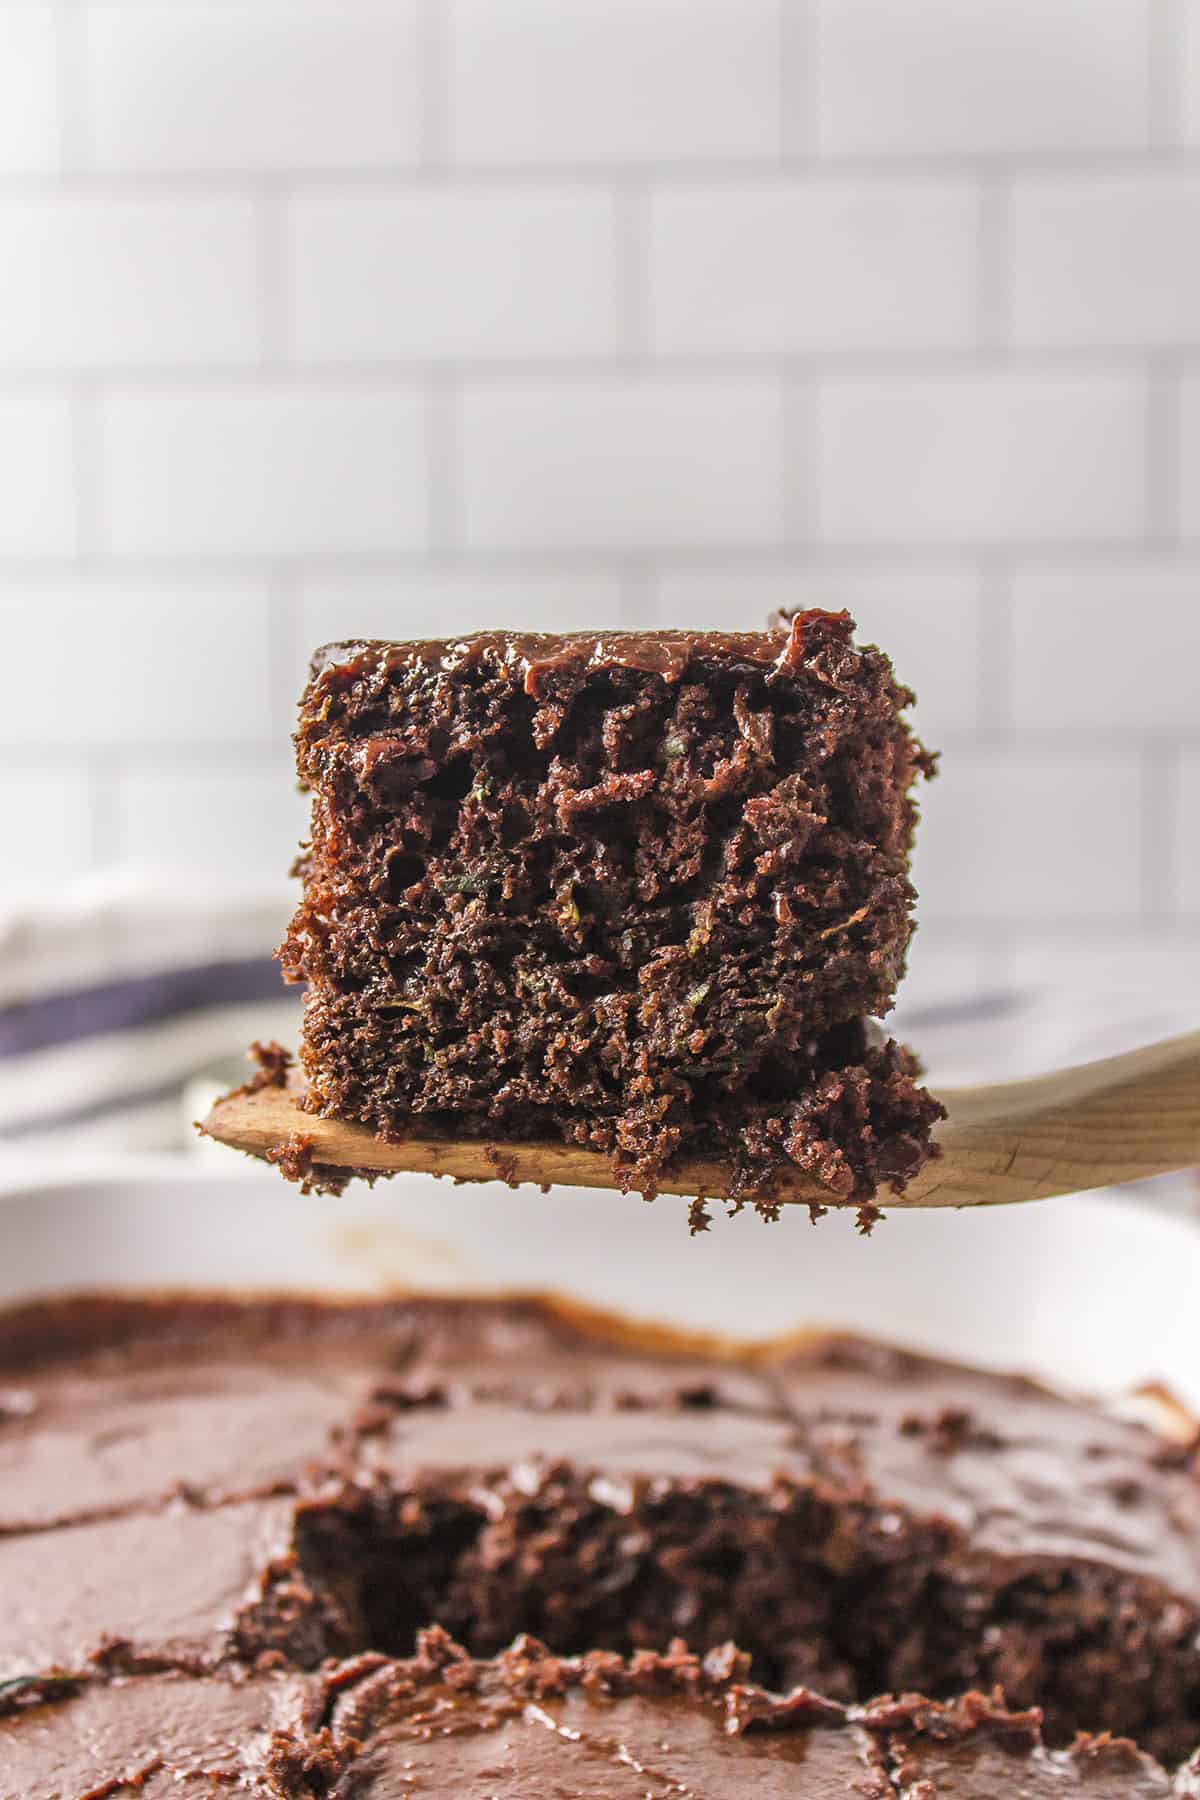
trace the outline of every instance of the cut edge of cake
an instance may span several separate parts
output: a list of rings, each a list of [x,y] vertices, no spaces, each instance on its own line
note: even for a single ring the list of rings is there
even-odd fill
[[[363,1124],[381,1136],[474,1136],[497,1142],[556,1138],[607,1154],[623,1185],[651,1196],[671,1160],[700,1153],[727,1160],[731,1201],[775,1217],[778,1173],[797,1168],[869,1226],[882,1193],[902,1187],[937,1150],[931,1131],[945,1111],[920,1084],[918,1062],[874,1022],[891,1006],[913,925],[907,867],[916,815],[912,786],[935,767],[903,716],[912,698],[881,651],[854,643],[850,616],[812,609],[761,633],[477,633],[444,640],[346,642],[317,651],[297,731],[298,773],[313,797],[313,840],[296,865],[305,891],[280,953],[288,979],[308,982],[300,1057],[312,1111]],[[285,1174],[312,1171],[284,1158]]]

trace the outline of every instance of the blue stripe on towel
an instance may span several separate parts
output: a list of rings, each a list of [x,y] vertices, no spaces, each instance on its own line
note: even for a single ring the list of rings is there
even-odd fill
[[[30,1000],[0,1010],[0,1060],[13,1058],[83,1040],[140,1027],[201,1010],[282,997],[284,989],[278,965],[270,959],[254,958],[167,970]]]

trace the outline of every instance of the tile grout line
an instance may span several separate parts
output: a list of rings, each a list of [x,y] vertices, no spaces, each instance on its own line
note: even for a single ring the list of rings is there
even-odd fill
[[[977,349],[989,358],[1011,354],[1013,347],[1013,207],[1011,182],[990,172],[981,177],[976,189],[977,208],[974,277]]]
[[[780,140],[780,164],[786,164],[790,158],[814,159],[820,156],[819,80],[820,74],[820,38],[817,0],[778,0]]]
[[[99,748],[92,746],[83,765],[88,794],[89,838],[88,865],[95,871],[121,857],[123,846],[119,797],[124,758],[121,750],[109,747]]]
[[[243,163],[187,168],[71,166],[65,169],[0,169],[0,192],[38,194],[64,186],[96,192],[199,191],[244,192],[248,185],[359,190],[377,188],[421,190],[447,181],[483,192],[497,188],[594,187],[604,190],[644,184],[733,186],[785,178],[814,182],[905,183],[914,179],[943,180],[949,185],[986,176],[1009,182],[1025,177],[1069,175],[1085,180],[1170,172],[1200,173],[1200,145],[1180,142],[1164,146],[1070,151],[839,154],[653,159],[476,163],[450,160],[282,167]],[[79,12],[78,0],[57,0],[67,19]]]
[[[976,344],[935,349],[853,349],[674,352],[639,353],[636,360],[654,374],[673,381],[754,383],[789,374],[807,374],[834,383],[871,379],[883,383],[970,377],[995,365],[993,352]],[[550,356],[506,355],[357,357],[343,360],[289,360],[273,372],[299,391],[380,386],[419,386],[432,372],[449,371],[460,379],[501,386],[552,387],[564,379],[602,381],[621,376],[623,364],[620,353],[571,353]],[[1099,380],[1146,373],[1148,355],[1179,373],[1200,373],[1200,333],[1194,341],[1148,352],[1146,344],[1066,348],[1029,348],[1005,353],[1005,372],[1017,377],[1067,380],[1082,374]],[[220,385],[251,386],[263,379],[263,366],[250,359],[207,362],[109,362],[93,371],[111,381],[146,390]],[[0,393],[58,383],[63,372],[61,363],[12,363],[0,366]]]
[[[1176,0],[1148,0],[1147,17],[1148,38],[1147,105],[1148,138],[1152,150],[1161,151],[1183,148],[1180,140],[1181,84],[1179,76],[1183,48],[1180,12]]]
[[[77,0],[55,0],[53,11],[58,117],[59,165],[50,183],[52,190],[59,189],[71,178],[86,178],[91,158],[86,51],[87,14]]]
[[[1016,544],[961,540],[867,541],[797,539],[747,544],[662,541],[647,544],[638,551],[683,574],[714,567],[724,574],[753,578],[766,573],[827,573],[844,578],[888,569],[914,572],[976,569],[987,558],[1003,558],[1015,569],[1136,568],[1159,552],[1143,539],[1032,541]],[[216,552],[101,551],[95,558],[95,571],[110,577],[196,582],[264,575],[275,565],[322,576],[431,572],[451,566],[484,573],[618,572],[629,546],[595,541],[575,546],[534,541],[510,547],[454,545],[444,549],[426,544],[356,551],[311,549]],[[0,551],[0,581],[54,581],[78,568],[77,551]],[[1182,539],[1171,563],[1194,574],[1200,573],[1200,539]]]
[[[422,83],[419,172],[422,179],[443,178],[453,162],[453,121],[450,74],[453,0],[420,0],[419,30]]]
[[[299,578],[295,570],[285,565],[276,565],[267,576],[267,611],[269,664],[271,687],[272,736],[290,739],[294,726],[295,691],[301,652],[298,640],[299,597]]]
[[[781,410],[781,525],[786,546],[804,545],[809,555],[822,547],[822,517],[819,444],[820,428],[820,379],[807,372],[794,371],[781,378],[779,402]]]
[[[652,558],[638,554],[632,554],[624,558],[619,577],[621,615],[624,628],[636,630],[653,629],[659,622],[660,603],[658,589],[658,574]]]
[[[427,550],[435,555],[457,561],[461,504],[459,470],[458,414],[459,384],[456,374],[447,369],[431,372],[426,385],[426,460],[429,500]]]
[[[1174,744],[1145,742],[1141,751],[1141,916],[1145,928],[1177,922],[1178,913],[1175,901],[1176,863],[1173,824],[1179,768],[1179,748]]]
[[[96,378],[80,374],[71,381],[70,392],[72,451],[72,478],[75,505],[76,559],[88,563],[104,550],[102,457],[101,388]]]
[[[1177,547],[1181,543],[1179,469],[1180,388],[1181,375],[1178,357],[1173,352],[1154,352],[1149,359],[1146,388],[1146,462],[1145,535],[1149,548]]]
[[[1015,617],[1012,588],[1012,572],[1006,556],[996,555],[981,559],[979,566],[979,623],[977,685],[978,734],[1009,745],[1018,736],[1015,725]]]
[[[255,235],[256,239],[259,369],[282,370],[290,364],[292,329],[290,294],[288,242],[288,219],[290,199],[286,191],[259,188],[255,196]]]
[[[652,276],[650,264],[649,221],[650,198],[646,185],[618,190],[613,199],[616,240],[617,301],[616,338],[617,364],[627,368],[640,368],[651,359],[652,307]]]

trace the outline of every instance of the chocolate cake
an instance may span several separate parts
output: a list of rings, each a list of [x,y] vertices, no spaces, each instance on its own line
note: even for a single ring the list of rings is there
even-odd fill
[[[376,1800],[421,1793],[629,1795],[991,1795],[1196,1793],[1200,1765],[1166,1776],[1200,1741],[1200,1469],[1195,1438],[1065,1398],[1033,1384],[830,1334],[744,1350],[630,1327],[536,1300],[247,1301],[162,1299],[38,1303],[0,1317],[0,1796],[52,1800],[64,1795],[213,1791]]]
[[[855,645],[849,615],[808,611],[765,633],[483,634],[453,641],[330,645],[316,654],[297,733],[299,778],[313,796],[312,844],[299,864],[304,894],[281,953],[288,979],[308,982],[301,1059],[313,1110],[368,1125],[385,1138],[430,1131],[500,1140],[557,1139],[607,1153],[624,1185],[653,1195],[661,1171],[680,1155],[716,1155],[729,1167],[728,1195],[774,1216],[773,1182],[783,1168],[799,1169],[870,1219],[877,1192],[901,1188],[931,1156],[930,1130],[943,1111],[919,1084],[915,1060],[873,1022],[891,1008],[912,928],[908,862],[916,814],[911,788],[933,765],[902,716],[910,699],[881,650]]]

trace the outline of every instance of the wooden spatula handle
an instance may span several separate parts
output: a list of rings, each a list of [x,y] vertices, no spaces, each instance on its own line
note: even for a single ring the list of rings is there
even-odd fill
[[[1114,1057],[1017,1082],[963,1089],[942,1095],[950,1114],[937,1135],[944,1151],[893,1205],[970,1205],[1026,1201],[1117,1184],[1200,1165],[1200,1032],[1194,1032]]]

